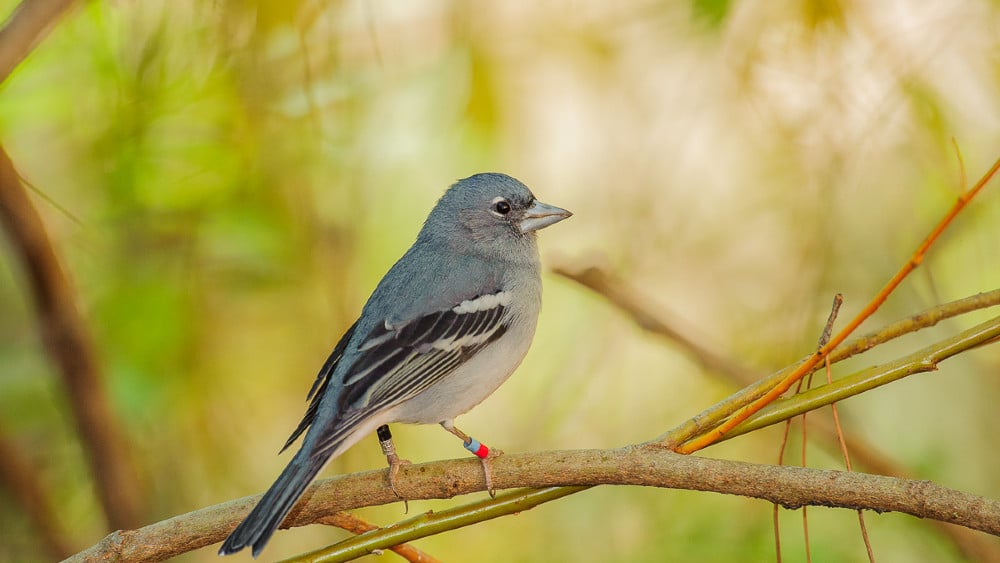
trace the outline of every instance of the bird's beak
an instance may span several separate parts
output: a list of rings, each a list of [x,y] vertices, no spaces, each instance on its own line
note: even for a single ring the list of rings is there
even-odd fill
[[[572,213],[564,209],[549,205],[536,200],[526,211],[522,219],[519,224],[520,231],[524,234],[538,230],[556,223],[572,216]]]

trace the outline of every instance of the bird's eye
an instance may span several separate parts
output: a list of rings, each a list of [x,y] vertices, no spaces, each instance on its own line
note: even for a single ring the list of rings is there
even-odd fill
[[[506,200],[501,198],[494,201],[492,207],[493,211],[500,215],[504,215],[508,214],[511,210],[511,204]]]

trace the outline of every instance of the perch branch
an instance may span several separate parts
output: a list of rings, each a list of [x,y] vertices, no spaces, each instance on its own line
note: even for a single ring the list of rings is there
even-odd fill
[[[956,524],[1000,536],[1000,501],[954,490],[926,481],[916,481],[859,473],[766,465],[681,455],[659,446],[633,446],[609,450],[581,450],[506,454],[493,460],[493,483],[498,488],[526,487],[541,488],[558,486],[635,485],[716,492],[762,499],[794,509],[808,504],[885,512],[894,511]],[[136,530],[115,532],[88,549],[73,556],[67,561],[159,561],[223,540],[261,497],[256,495],[194,511]],[[386,470],[351,474],[319,481],[310,488],[282,526],[291,527],[302,526],[339,511],[399,502],[385,481]],[[479,461],[467,458],[404,466],[398,476],[397,487],[407,499],[444,499],[485,490],[486,486]],[[519,512],[515,504],[508,513]]]

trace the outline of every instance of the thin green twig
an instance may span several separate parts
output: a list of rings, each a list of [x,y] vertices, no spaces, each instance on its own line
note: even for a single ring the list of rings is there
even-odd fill
[[[1000,289],[982,293],[928,309],[918,314],[895,322],[876,331],[851,340],[835,350],[830,356],[831,363],[836,363],[867,351],[874,347],[904,335],[934,326],[942,320],[977,310],[1000,305]],[[754,399],[761,396],[795,369],[802,362],[799,361],[738,391],[655,439],[667,447],[673,447],[718,425],[725,417],[724,412],[729,411],[729,407],[745,403],[748,398]]]
[[[487,499],[435,513],[427,512],[395,525],[354,536],[332,546],[284,560],[282,563],[334,563],[347,561],[406,542],[503,516],[519,513],[544,503],[590,488],[589,486],[551,487],[541,489],[519,489],[498,495],[495,499]]]
[[[780,399],[769,405],[730,432],[727,437],[741,435],[854,396],[913,374],[936,370],[941,361],[990,342],[1000,337],[1000,317],[995,317],[963,332],[887,364],[871,367],[785,399]]]

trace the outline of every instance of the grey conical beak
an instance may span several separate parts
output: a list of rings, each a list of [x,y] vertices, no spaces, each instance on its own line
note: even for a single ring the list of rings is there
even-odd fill
[[[551,225],[570,217],[572,213],[566,210],[540,202],[535,200],[532,205],[528,208],[519,224],[520,231],[523,233],[533,232]]]

